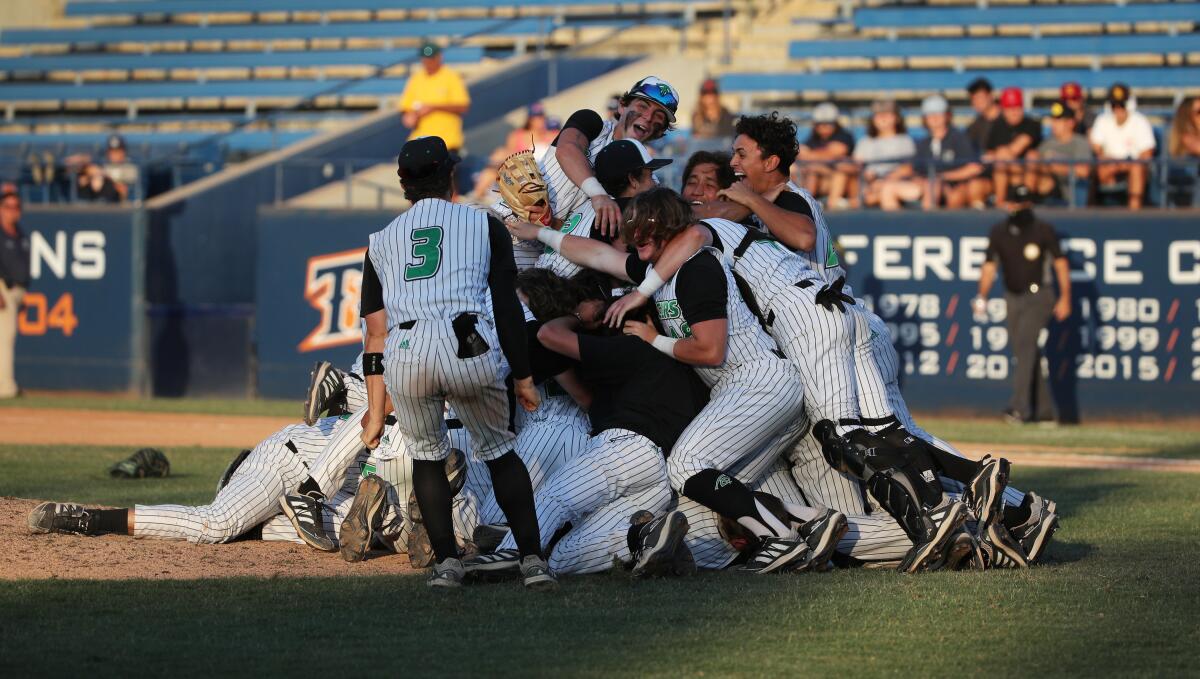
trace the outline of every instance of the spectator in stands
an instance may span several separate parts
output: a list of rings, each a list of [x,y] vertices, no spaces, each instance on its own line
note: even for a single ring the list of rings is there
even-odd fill
[[[880,200],[880,189],[885,182],[902,176],[915,154],[917,150],[912,139],[906,132],[904,122],[893,100],[878,100],[872,104],[872,115],[868,124],[867,137],[858,142],[853,152],[853,157],[861,166],[861,179],[863,183],[863,202],[868,206],[878,205]],[[852,206],[857,196],[851,199]]]
[[[1037,147],[1039,158],[1042,162],[1035,166],[1035,179],[1030,186],[1037,197],[1044,201],[1048,199],[1069,200],[1070,177],[1074,175],[1078,179],[1086,182],[1090,171],[1091,149],[1085,137],[1076,130],[1077,122],[1075,114],[1064,100],[1052,104],[1050,110],[1051,134]]]
[[[705,80],[701,86],[699,100],[692,117],[692,139],[731,139],[734,134],[734,128],[736,116],[722,105],[716,80],[710,78]]]
[[[1083,90],[1080,84],[1072,80],[1060,86],[1060,99],[1068,108],[1075,123],[1075,132],[1086,137],[1095,119],[1095,115],[1087,109]]]
[[[976,112],[976,117],[968,127],[966,131],[967,135],[980,153],[985,151],[991,127],[1000,114],[1000,109],[995,100],[993,87],[988,79],[980,77],[968,84],[967,88],[971,106]]]
[[[1030,185],[1032,177],[1025,176],[1034,170],[1033,166],[1026,164],[1037,160],[1037,148],[1042,138],[1042,128],[1039,120],[1026,116],[1022,92],[1019,88],[1009,87],[1002,91],[1000,99],[1001,116],[992,124],[982,158],[984,162],[991,163],[996,205],[1002,208],[1006,207],[1009,188],[1015,186]]]
[[[90,202],[119,203],[123,200],[121,194],[114,181],[106,175],[103,169],[98,164],[89,161],[85,164],[78,177],[78,196],[80,200]]]
[[[102,169],[106,175],[112,182],[122,201],[129,199],[131,189],[136,189],[140,180],[140,172],[138,166],[129,160],[124,139],[117,135],[113,135],[108,138],[106,149],[106,161]]]
[[[21,302],[30,281],[30,245],[28,239],[19,226],[21,215],[21,201],[17,193],[7,192],[0,196],[0,398],[12,398],[18,395],[19,390],[14,378],[13,366],[18,317]]]
[[[403,124],[413,130],[409,139],[425,136],[438,136],[442,138],[451,152],[459,152],[463,145],[462,117],[470,106],[469,94],[461,76],[443,63],[441,48],[433,42],[427,42],[419,49],[422,68],[413,70],[402,94],[399,106],[403,116]]]
[[[731,157],[729,153],[700,150],[691,155],[684,169],[681,195],[693,205],[696,216],[701,219],[720,216],[723,212],[709,205],[720,201],[719,193],[733,184],[737,178],[730,164]]]
[[[481,200],[492,190],[497,176],[496,169],[503,160],[512,154],[527,150],[532,150],[536,159],[540,159],[547,152],[555,138],[556,132],[550,128],[544,105],[540,102],[536,102],[527,108],[527,117],[524,125],[511,131],[507,137],[504,145],[494,150],[489,159],[488,166],[479,172],[473,192],[473,197]]]
[[[1175,112],[1168,140],[1168,150],[1172,159],[1195,159],[1200,158],[1200,97],[1190,97],[1183,100]]]
[[[799,167],[800,182],[813,197],[827,197],[827,203],[836,208],[847,207],[846,192],[848,177],[853,168],[847,164],[855,145],[854,137],[840,125],[838,108],[831,102],[824,102],[814,108],[812,116],[813,127],[808,137],[799,149],[799,160],[804,162]]]
[[[1122,179],[1127,180],[1129,209],[1140,209],[1143,204],[1143,197],[1146,185],[1147,163],[1153,156],[1156,146],[1152,125],[1144,115],[1136,111],[1136,102],[1128,86],[1121,82],[1110,87],[1106,109],[1096,120],[1089,134],[1089,140],[1098,159],[1102,161],[1097,168],[1097,180],[1101,190],[1111,187]]]
[[[939,95],[932,95],[922,102],[922,117],[928,136],[916,143],[916,155],[913,163],[902,166],[880,189],[880,206],[886,210],[899,210],[904,202],[921,201],[925,210],[933,209],[944,201],[947,208],[960,209],[970,204],[973,198],[981,199],[988,187],[978,180],[983,171],[974,146],[964,132],[953,127],[948,101]]]

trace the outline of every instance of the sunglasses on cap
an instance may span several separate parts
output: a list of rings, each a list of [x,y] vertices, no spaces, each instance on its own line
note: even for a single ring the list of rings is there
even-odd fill
[[[640,83],[638,86],[628,92],[629,96],[641,97],[652,101],[661,105],[673,114],[678,108],[679,102],[671,87],[665,83]]]

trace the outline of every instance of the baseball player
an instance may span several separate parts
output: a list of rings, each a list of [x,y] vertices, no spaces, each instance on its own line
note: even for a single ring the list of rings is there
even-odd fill
[[[529,473],[513,449],[514,436],[509,427],[508,400],[498,346],[510,367],[515,399],[530,412],[541,402],[531,378],[523,317],[515,291],[511,239],[500,221],[482,211],[453,203],[453,169],[457,161],[438,136],[407,141],[398,156],[398,171],[403,189],[413,206],[371,237],[364,265],[361,315],[368,323],[363,366],[369,405],[362,438],[368,449],[378,447],[389,396],[399,425],[412,448],[415,495],[436,559],[428,584],[436,588],[460,588],[464,572],[451,526],[450,489],[441,465],[450,450],[442,418],[447,399],[470,433],[475,458],[486,463],[497,498],[517,541],[525,586],[539,589],[557,584],[541,553]],[[489,291],[494,321],[484,315]]]
[[[774,341],[767,335],[742,300],[721,260],[706,250],[689,260],[655,295],[657,317],[670,336],[660,336],[651,325],[629,321],[624,331],[636,334],[657,349],[691,366],[712,389],[712,400],[680,437],[667,463],[672,487],[683,495],[747,527],[762,538],[762,547],[747,566],[762,572],[788,570],[805,563],[810,549],[795,531],[773,519],[757,504],[742,479],[756,479],[804,431],[795,424],[802,421],[802,381],[791,365],[782,360]],[[513,227],[518,238],[534,236],[576,263],[607,273],[624,281],[640,282],[669,241],[690,224],[690,207],[671,190],[656,188],[634,197],[625,210],[630,214],[621,232],[624,241],[636,244],[638,254],[627,257],[602,244],[549,229],[531,230]],[[705,563],[708,556],[689,544],[700,567],[717,567]]]
[[[649,142],[661,137],[673,128],[679,101],[678,93],[670,84],[654,76],[648,76],[635,83],[620,99],[621,108],[617,119],[604,120],[594,110],[582,109],[572,114],[553,143],[554,151],[545,155],[538,165],[547,187],[550,211],[540,223],[545,226],[563,223],[585,203],[590,201],[599,230],[610,237],[615,236],[620,227],[620,208],[593,173],[592,164],[600,150],[614,140],[631,139],[641,142]],[[493,210],[504,218],[510,215],[510,208],[502,201],[492,206]]]

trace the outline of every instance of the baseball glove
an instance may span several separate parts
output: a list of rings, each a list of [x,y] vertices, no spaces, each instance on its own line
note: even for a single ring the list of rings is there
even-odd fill
[[[140,478],[167,477],[170,472],[170,463],[166,457],[161,451],[151,448],[144,448],[137,451],[128,458],[113,465],[108,471],[113,478],[125,478],[129,479]]]
[[[536,223],[546,226],[550,225],[551,215],[547,186],[534,157],[532,151],[521,151],[506,158],[497,169],[499,191],[504,201],[517,217],[527,222]],[[541,207],[540,214],[530,216],[533,207]]]

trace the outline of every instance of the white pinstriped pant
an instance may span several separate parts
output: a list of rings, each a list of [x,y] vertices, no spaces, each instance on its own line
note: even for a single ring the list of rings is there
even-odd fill
[[[813,421],[827,419],[836,423],[843,418],[858,418],[859,411],[854,359],[855,320],[853,314],[826,310],[815,303],[815,296],[820,288],[815,285],[805,288],[789,285],[782,288],[767,304],[767,311],[775,316],[769,330],[782,351],[797,368],[803,380],[807,408]]]
[[[393,403],[398,424],[410,444],[412,457],[417,460],[443,460],[449,453],[450,446],[444,422],[445,402],[449,402],[470,433],[475,459],[482,461],[494,459],[513,449],[515,435],[508,429],[509,415],[508,397],[504,382],[505,368],[499,352],[499,341],[490,323],[481,316],[475,329],[492,349],[479,356],[463,360],[457,357],[458,342],[450,321],[418,321],[412,329],[393,328],[389,335],[385,357],[385,380]]]
[[[316,458],[338,428],[344,428],[346,421],[338,418],[323,418],[311,427],[300,424],[286,426],[257,445],[210,504],[201,506],[165,505],[135,505],[134,535],[138,537],[185,540],[196,543],[212,544],[226,542],[246,532],[279,512],[278,499],[304,481],[308,473],[307,464]]]
[[[681,494],[686,480],[704,469],[715,469],[732,475],[745,482],[761,475],[781,453],[789,449],[807,427],[803,405],[804,391],[800,374],[788,361],[772,358],[742,365],[725,376],[712,388],[709,402],[685,429],[673,447],[667,465],[672,487]]]
[[[536,491],[535,500],[543,549],[560,528],[569,522],[573,527],[555,546],[549,557],[549,566],[558,573],[591,573],[610,569],[615,560],[623,562],[630,560],[627,539],[630,516],[642,509],[658,514],[670,504],[672,495],[661,448],[644,436],[625,429],[609,429],[590,439],[584,452],[563,466]],[[516,548],[511,532],[500,545],[500,549]]]

